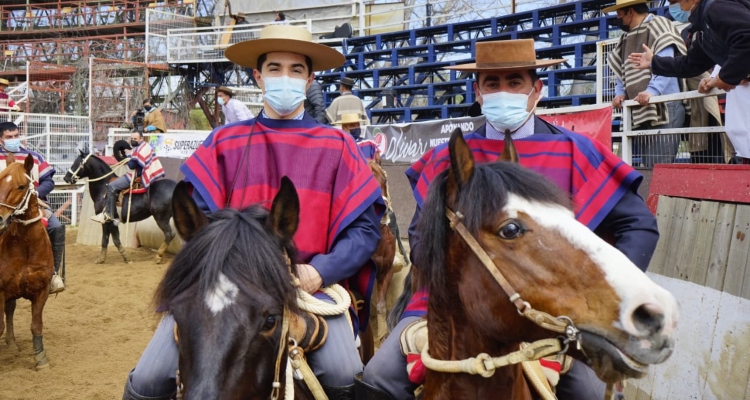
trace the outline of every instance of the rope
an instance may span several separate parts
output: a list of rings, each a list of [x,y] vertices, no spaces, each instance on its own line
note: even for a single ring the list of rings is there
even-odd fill
[[[123,160],[115,164],[110,167],[112,170],[109,172],[100,177],[96,178],[88,178],[88,182],[94,182],[99,181],[108,177],[115,173],[116,169],[126,164],[130,160],[126,158],[126,159]]]
[[[290,357],[288,358],[286,368],[285,377],[284,400],[294,400],[294,390],[293,373],[293,369]]]
[[[126,221],[126,233],[125,237],[129,244],[129,230],[130,216],[133,198],[132,191],[133,185],[136,177],[134,172],[133,176],[130,181],[130,186],[129,190],[130,190],[128,203],[128,207]],[[112,209],[113,215],[115,210],[113,210]],[[114,215],[112,217],[114,219]]]
[[[482,353],[477,356],[462,360],[438,360],[431,357],[428,350],[428,343],[422,348],[421,359],[426,368],[434,371],[448,373],[466,373],[474,375],[479,375],[486,378],[493,376],[497,368],[520,363],[526,361],[534,361],[553,354],[559,353],[562,348],[559,339],[544,339],[532,343],[522,349],[500,357],[490,357],[487,353]]]
[[[294,369],[301,377],[316,400],[328,400],[328,398],[320,383],[308,364],[304,355],[304,351],[297,346],[296,342],[292,341],[292,347],[289,353],[289,361]]]
[[[33,179],[27,174],[24,176],[29,180],[27,184],[27,190],[22,200],[15,207],[4,203],[0,203],[1,206],[14,210],[11,216],[13,222],[16,222],[26,226],[38,221],[43,217],[41,213],[36,217],[26,220],[15,217],[17,216],[24,215],[29,208],[29,204],[32,197],[36,192]]]
[[[316,298],[303,290],[298,288],[298,292],[297,303],[299,308],[310,313],[322,316],[332,316],[346,313],[351,303],[351,299],[347,291],[341,286],[337,284],[332,285],[321,289],[321,291],[330,297],[334,301],[334,305]]]

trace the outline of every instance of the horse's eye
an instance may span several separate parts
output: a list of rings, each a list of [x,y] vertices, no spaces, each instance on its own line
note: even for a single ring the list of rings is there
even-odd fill
[[[263,331],[268,331],[273,330],[276,326],[279,316],[277,315],[269,315],[266,319],[262,328]]]
[[[514,239],[518,237],[522,236],[525,230],[521,224],[517,222],[513,221],[501,227],[498,233],[499,236],[504,239]]]
[[[26,190],[27,186],[28,185],[19,185],[17,189],[20,190]]]

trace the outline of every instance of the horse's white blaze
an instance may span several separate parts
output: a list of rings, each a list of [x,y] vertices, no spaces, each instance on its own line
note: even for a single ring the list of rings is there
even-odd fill
[[[8,175],[10,176],[7,176],[6,181],[8,183],[10,183],[12,180],[12,176]]]
[[[219,273],[219,280],[213,289],[206,293],[205,302],[208,307],[214,315],[216,315],[225,308],[233,304],[238,291],[237,285],[230,281],[223,273]]]
[[[632,317],[635,309],[644,304],[652,304],[664,310],[665,326],[662,333],[668,335],[672,334],[678,319],[678,305],[673,295],[652,281],[646,274],[641,271],[621,252],[600,238],[584,225],[576,220],[573,212],[559,205],[530,201],[511,193],[504,211],[510,215],[517,215],[520,211],[532,218],[540,225],[558,232],[574,246],[586,252],[593,261],[602,269],[608,282],[620,298],[620,320],[615,323],[616,327],[636,336],[644,336],[644,332],[640,331],[634,326]]]

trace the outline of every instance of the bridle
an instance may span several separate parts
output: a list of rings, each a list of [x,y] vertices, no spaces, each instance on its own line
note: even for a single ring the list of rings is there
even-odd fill
[[[526,301],[522,299],[520,295],[497,268],[491,258],[461,221],[464,216],[459,212],[454,212],[446,207],[446,216],[450,222],[451,229],[456,231],[503,290],[517,309],[518,313],[543,328],[561,334],[557,339],[544,339],[531,343],[523,349],[500,357],[492,357],[485,353],[465,360],[448,361],[434,359],[429,354],[427,344],[422,348],[422,361],[427,368],[441,372],[462,372],[479,375],[485,377],[491,377],[497,368],[526,361],[532,361],[555,354],[564,354],[568,349],[571,342],[578,341],[580,332],[569,317],[565,316],[554,317],[542,311],[536,310]]]
[[[76,170],[74,171],[73,172],[72,167],[68,169],[68,172],[71,173],[72,178],[72,182],[74,183],[79,179],[80,179],[78,175],[77,174],[81,171],[85,164],[92,155],[93,154],[89,153],[83,159]]]
[[[26,213],[29,208],[29,204],[32,196],[37,194],[36,193],[34,182],[30,175],[24,173],[24,175],[28,180],[26,193],[21,201],[15,206],[3,203],[0,202],[0,206],[8,208],[13,211],[10,217],[11,221],[19,223],[25,226],[41,220],[42,216],[40,212],[36,217],[26,220],[18,218]]]

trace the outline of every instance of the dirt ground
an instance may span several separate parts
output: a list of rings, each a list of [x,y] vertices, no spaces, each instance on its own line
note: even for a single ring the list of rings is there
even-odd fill
[[[134,263],[125,265],[114,247],[110,246],[107,262],[101,266],[93,263],[99,253],[99,246],[75,245],[77,231],[69,228],[67,236],[67,290],[48,299],[44,312],[44,342],[51,368],[36,372],[32,355],[31,314],[29,300],[19,299],[15,315],[15,333],[20,352],[6,347],[4,337],[0,342],[0,400],[43,399],[120,399],[126,376],[134,366],[151,337],[158,320],[150,304],[154,290],[172,257],[167,254],[163,265],[155,265],[153,252],[145,248],[127,250]]]

